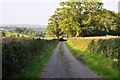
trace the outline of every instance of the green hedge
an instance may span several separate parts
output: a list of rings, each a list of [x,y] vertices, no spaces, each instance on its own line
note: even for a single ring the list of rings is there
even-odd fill
[[[113,58],[117,59],[120,58],[119,54],[120,56],[120,38],[116,38],[114,39],[102,39],[95,41],[96,40],[92,40],[88,46],[88,50],[93,52],[94,53],[100,54],[101,56],[110,57],[108,58],[112,58],[115,59]]]
[[[79,59],[85,64],[92,70],[97,73],[97,74],[103,78],[111,78],[111,79],[115,78],[115,79],[119,78],[120,72],[120,68],[119,64],[120,65],[119,61],[120,57],[120,38],[106,39],[100,39],[96,38],[98,39],[92,38],[93,39],[89,38],[69,38],[67,42],[66,41],[67,45],[72,52],[74,56],[78,59]]]
[[[69,40],[67,41],[69,41],[74,45],[78,47],[79,47],[79,49],[83,50],[81,51],[86,51],[101,55],[102,56],[106,57],[113,58],[117,59],[120,58],[119,54],[120,56],[120,38],[105,39],[93,39],[95,38],[91,39],[79,38],[69,38]]]
[[[16,73],[17,73],[24,68],[31,62],[34,57],[35,59],[35,56],[41,55],[41,57],[43,53],[42,52],[45,48],[46,50],[46,47],[50,46],[50,44],[55,42],[57,40],[49,40],[37,39],[33,39],[31,40],[26,41],[22,42],[16,41],[10,43],[4,44],[2,44],[2,77],[5,78],[11,77],[15,77]]]

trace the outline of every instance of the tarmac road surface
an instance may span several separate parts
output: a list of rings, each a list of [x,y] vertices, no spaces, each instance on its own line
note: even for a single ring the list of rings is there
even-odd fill
[[[51,58],[50,59],[46,65],[44,70],[41,75],[41,78],[100,78],[97,74],[92,71],[85,65],[79,60],[76,59],[72,54],[66,45],[65,42],[59,42],[52,54]]]

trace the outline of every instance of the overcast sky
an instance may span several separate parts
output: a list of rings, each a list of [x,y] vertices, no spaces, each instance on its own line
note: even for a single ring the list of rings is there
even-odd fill
[[[54,12],[59,5],[60,2],[64,0],[1,0],[0,3],[0,24],[31,24],[46,25],[48,24],[48,20],[50,17],[50,16],[54,14]],[[120,1],[120,0],[100,0],[104,3],[104,7],[109,10],[113,10],[112,11],[118,12],[118,1]]]

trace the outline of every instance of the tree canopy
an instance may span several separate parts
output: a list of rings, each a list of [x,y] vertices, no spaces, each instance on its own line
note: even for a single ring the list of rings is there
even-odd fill
[[[120,13],[116,13],[103,8],[103,3],[101,2],[96,1],[92,2],[89,1],[85,2],[84,0],[80,2],[78,1],[74,1],[70,0],[72,1],[62,2],[60,4],[61,7],[56,9],[55,14],[50,17],[49,22],[47,28],[48,33],[54,35],[56,35],[58,37],[62,35],[73,36],[79,37],[80,36],[96,36],[109,35],[107,34],[114,35],[120,35]]]

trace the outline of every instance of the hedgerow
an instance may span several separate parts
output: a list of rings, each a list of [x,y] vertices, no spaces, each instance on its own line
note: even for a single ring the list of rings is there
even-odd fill
[[[92,53],[100,54],[102,56],[111,58],[115,59],[113,58],[118,59],[120,58],[119,54],[120,56],[120,45],[119,47],[120,43],[120,38],[116,38],[114,39],[102,39],[95,41],[96,40],[92,40],[88,46],[88,50],[94,52]]]
[[[111,79],[115,78],[115,79],[119,78],[120,72],[120,68],[119,64],[120,65],[119,61],[120,57],[120,38],[111,38],[107,39],[103,38],[101,40],[100,36],[99,38],[91,37],[92,38],[88,37],[84,38],[80,37],[81,38],[69,38],[67,42],[66,41],[67,45],[72,52],[72,53],[74,56],[85,64],[92,70],[97,73],[100,77],[105,78],[113,78]]]
[[[33,39],[21,42],[19,41],[13,41],[6,44],[4,42],[2,45],[2,77],[5,78],[11,78],[15,77],[17,73],[26,67],[32,60],[34,58],[39,55],[43,56],[41,55],[43,55],[42,51],[46,49],[46,47],[51,46],[49,45],[55,42],[55,40],[45,40],[38,38],[40,39]]]
[[[95,54],[98,54],[105,57],[112,58],[113,60],[113,58],[117,59],[120,58],[119,54],[120,56],[120,45],[119,47],[120,43],[120,38],[105,39],[93,39],[95,38],[91,39],[79,38],[69,38],[69,41],[73,44],[77,46],[83,51],[91,52]]]

